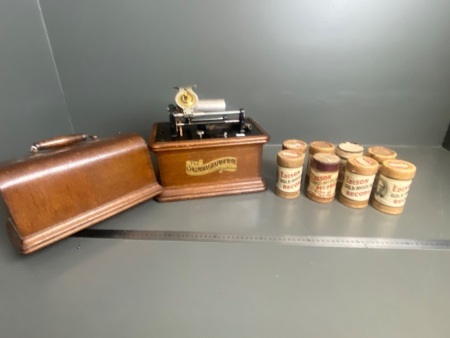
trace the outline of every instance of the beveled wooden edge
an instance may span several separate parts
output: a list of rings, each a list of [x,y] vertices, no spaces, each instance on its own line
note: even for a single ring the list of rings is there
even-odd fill
[[[213,184],[193,185],[164,188],[163,192],[155,198],[159,202],[167,202],[203,198],[220,196],[242,194],[266,191],[266,185],[261,178],[256,178],[248,180],[219,184]]]
[[[20,236],[13,221],[9,218],[7,226],[8,233],[13,244],[21,254],[28,254],[33,252],[68,236],[78,231],[97,223],[110,217],[133,206],[152,198],[161,193],[163,189],[158,183],[154,182],[152,184],[107,203],[77,216],[29,236],[23,237]]]
[[[263,144],[269,141],[270,137],[264,129],[251,118],[247,118],[263,135],[257,135],[241,137],[223,138],[196,140],[187,140],[167,142],[156,142],[156,136],[158,123],[153,124],[148,145],[150,150],[156,153],[159,151],[176,150],[190,148],[194,146],[197,149],[224,146],[254,144]]]

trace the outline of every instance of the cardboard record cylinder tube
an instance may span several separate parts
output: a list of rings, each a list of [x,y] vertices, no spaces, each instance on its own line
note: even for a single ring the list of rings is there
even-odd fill
[[[318,153],[313,155],[311,162],[310,172],[310,176],[307,189],[307,196],[312,200],[321,203],[329,203],[334,199],[339,168],[339,158],[336,154]]]
[[[403,160],[395,159],[383,161],[380,171],[376,190],[372,200],[372,206],[376,209],[382,212],[395,215],[403,213],[404,208],[411,184],[416,172],[416,168],[414,164]]]
[[[344,179],[338,199],[343,204],[349,207],[356,208],[363,208],[368,205],[372,188],[378,168],[378,162],[373,158],[362,156],[358,156],[349,158],[346,165]]]
[[[397,152],[389,148],[382,146],[373,146],[368,148],[366,152],[366,156],[370,157],[376,160],[379,164],[379,168],[380,170],[381,166],[382,162],[389,159],[395,159],[397,156]],[[371,195],[371,199],[372,198],[375,192],[376,188],[378,184],[379,171],[379,169],[376,175],[375,178]]]
[[[341,189],[342,183],[344,179],[345,169],[347,161],[350,157],[357,156],[362,156],[364,152],[364,147],[358,143],[350,142],[341,142],[336,148],[336,153],[340,158],[340,165],[337,186],[337,191],[339,195]]]
[[[381,146],[373,146],[368,148],[365,155],[374,159],[380,164],[385,160],[391,159],[395,159],[397,157],[397,153],[393,150],[389,148]]]
[[[299,153],[298,151],[290,150],[280,150],[277,155],[277,176],[275,192],[277,196],[288,199],[297,198],[300,194],[301,181],[304,158],[304,153]]]
[[[322,153],[335,154],[335,146],[334,144],[327,141],[314,141],[309,144],[308,159],[306,173],[305,182],[307,186],[309,181],[310,167],[311,161],[314,154],[318,153]]]
[[[288,139],[283,142],[282,147],[283,151],[285,149],[292,150],[303,153],[305,153],[308,146],[308,145],[305,141],[296,139]]]

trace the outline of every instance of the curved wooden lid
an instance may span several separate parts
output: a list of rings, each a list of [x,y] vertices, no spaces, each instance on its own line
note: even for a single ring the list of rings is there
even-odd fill
[[[415,176],[416,170],[416,166],[411,163],[403,160],[395,159],[384,160],[380,169],[380,174],[381,174],[389,178],[404,180],[411,179]]]
[[[356,156],[354,157],[350,157],[347,162],[346,166],[346,170],[347,170],[356,174],[365,175],[373,175],[377,173],[379,167],[379,163],[374,159],[370,157],[362,156]]]

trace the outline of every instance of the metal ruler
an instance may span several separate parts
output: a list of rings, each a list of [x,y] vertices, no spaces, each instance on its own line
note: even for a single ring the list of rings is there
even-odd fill
[[[348,248],[383,249],[418,250],[450,250],[450,240],[425,240],[386,238],[358,237],[322,236],[300,236],[290,235],[276,236],[228,234],[208,232],[172,231],[142,230],[112,230],[92,229],[83,230],[71,236],[73,237],[90,238],[102,238],[136,240],[175,241],[206,242],[239,243],[263,243],[283,245],[313,247]]]

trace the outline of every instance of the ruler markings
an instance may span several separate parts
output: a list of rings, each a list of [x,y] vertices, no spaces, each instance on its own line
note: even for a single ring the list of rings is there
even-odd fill
[[[245,243],[263,243],[298,246],[341,248],[393,249],[414,250],[450,250],[450,240],[423,240],[407,239],[385,238],[359,237],[321,236],[307,236],[285,235],[278,236],[272,235],[245,235],[203,232],[171,231],[145,230],[114,230],[92,229],[86,229],[72,235],[72,237],[87,238],[100,238],[142,240],[179,241],[204,242]]]

